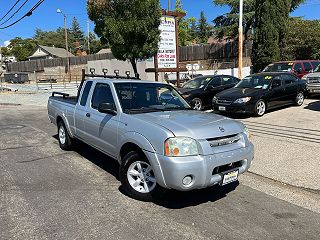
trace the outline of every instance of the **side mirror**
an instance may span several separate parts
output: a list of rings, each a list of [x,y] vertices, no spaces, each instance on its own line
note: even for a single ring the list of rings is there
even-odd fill
[[[117,113],[115,109],[115,108],[114,104],[110,103],[100,103],[98,107],[98,110],[99,112],[109,114],[115,116]]]

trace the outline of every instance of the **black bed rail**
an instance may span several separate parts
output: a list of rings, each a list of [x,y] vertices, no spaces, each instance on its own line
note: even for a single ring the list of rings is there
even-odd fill
[[[59,95],[63,97],[64,98],[66,98],[70,96],[69,94],[60,92],[52,92],[52,97],[56,97],[54,96]]]
[[[77,100],[79,100],[80,92],[84,83],[86,80],[86,78],[98,78],[113,79],[118,80],[116,79],[141,80],[139,74],[135,74],[135,77],[131,77],[130,74],[131,74],[129,70],[125,72],[126,76],[120,76],[119,74],[119,70],[116,70],[114,71],[115,75],[108,75],[108,69],[102,69],[103,74],[95,74],[95,70],[94,68],[90,68],[90,73],[86,73],[85,69],[82,69],[82,79],[78,89],[77,98]]]

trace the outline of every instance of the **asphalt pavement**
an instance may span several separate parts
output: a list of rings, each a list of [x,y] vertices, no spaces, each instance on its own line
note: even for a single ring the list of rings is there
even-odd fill
[[[74,152],[65,152],[60,150],[56,136],[56,129],[48,120],[45,106],[29,106],[1,105],[6,99],[0,99],[0,239],[161,239],[320,239],[320,199],[318,190],[305,188],[297,184],[287,185],[272,176],[262,176],[258,173],[249,173],[242,176],[239,183],[222,188],[218,187],[184,193],[169,191],[162,201],[152,203],[146,203],[132,200],[123,193],[118,178],[118,163],[84,144],[80,144]],[[252,129],[257,147],[257,155],[252,169],[259,170],[263,162],[274,161],[274,152],[263,152],[266,141],[271,139],[265,135],[259,136]],[[297,147],[296,142],[285,142],[284,138],[274,136],[280,146],[284,141],[286,145],[281,151]],[[292,158],[302,153],[298,151],[291,155],[282,156],[281,161],[287,157]],[[274,172],[284,166],[271,164],[267,168],[275,165]],[[316,144],[312,150],[316,155],[320,151]],[[278,121],[275,125],[286,126],[286,122]],[[245,118],[241,121],[259,121]],[[307,129],[313,128],[311,124],[303,127]],[[266,115],[265,121],[272,115]],[[270,150],[275,146],[270,145]],[[319,163],[319,158],[314,160]],[[274,112],[270,114],[281,114]]]

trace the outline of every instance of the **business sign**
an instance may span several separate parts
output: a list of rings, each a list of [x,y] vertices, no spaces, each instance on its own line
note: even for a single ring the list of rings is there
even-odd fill
[[[158,61],[158,68],[177,68],[177,64],[176,43],[176,25],[175,18],[171,16],[162,16],[161,18],[161,22],[159,28],[161,32],[160,36],[161,38],[157,55]]]

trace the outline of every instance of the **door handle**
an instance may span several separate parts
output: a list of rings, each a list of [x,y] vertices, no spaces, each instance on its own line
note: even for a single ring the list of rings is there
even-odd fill
[[[86,117],[90,118],[91,117],[90,113],[86,113]]]

